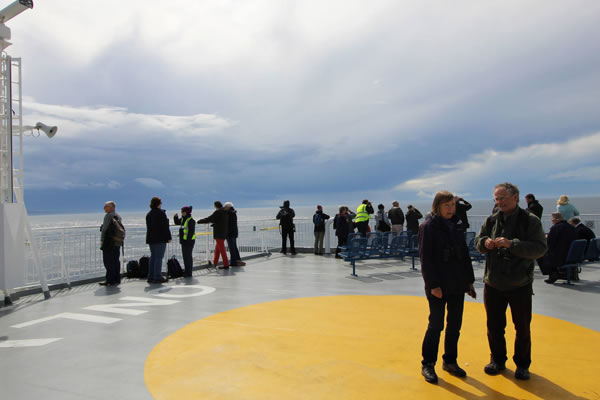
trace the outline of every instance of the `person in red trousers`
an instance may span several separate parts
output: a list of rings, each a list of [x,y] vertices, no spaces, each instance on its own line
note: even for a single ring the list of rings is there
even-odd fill
[[[213,236],[216,242],[213,262],[216,267],[218,265],[219,257],[222,257],[223,265],[218,267],[220,269],[229,269],[229,260],[228,260],[225,248],[225,241],[228,236],[228,220],[229,216],[227,212],[220,201],[215,201],[214,203],[215,211],[208,217],[200,219],[196,223],[201,224],[212,223],[213,229]]]

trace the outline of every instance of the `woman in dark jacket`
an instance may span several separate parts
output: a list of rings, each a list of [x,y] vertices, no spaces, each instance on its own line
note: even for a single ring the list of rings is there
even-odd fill
[[[192,255],[196,237],[195,230],[195,221],[192,216],[192,206],[186,206],[181,208],[182,215],[180,219],[177,213],[174,216],[174,224],[181,226],[179,230],[179,241],[181,245],[184,264],[184,277],[192,277],[193,265],[193,255]]]
[[[230,264],[233,266],[244,266],[247,264],[242,261],[239,252],[237,245],[238,230],[237,219],[237,212],[231,202],[226,202],[224,206],[225,209],[228,213],[228,232],[227,243],[229,248],[230,254]]]
[[[223,266],[219,266],[219,269],[229,269],[229,263],[226,252],[224,243],[228,236],[229,213],[224,208],[220,201],[215,201],[214,206],[216,210],[208,217],[198,220],[197,223],[200,224],[213,223],[213,236],[216,242],[213,263],[216,267],[219,260],[219,256],[221,256],[223,261]]]
[[[341,247],[346,245],[349,233],[349,227],[347,219],[347,212],[348,208],[344,206],[339,206],[339,213],[334,218],[333,224],[338,240],[338,245],[336,251],[335,258],[343,259],[343,257],[338,254],[341,252]]]
[[[159,197],[152,197],[150,204],[151,209],[146,216],[146,222],[147,228],[146,243],[149,245],[151,254],[149,262],[148,283],[162,283],[168,280],[162,276],[162,265],[167,243],[170,243],[172,239],[169,227],[169,221],[165,211],[160,208],[162,202]]]
[[[448,312],[445,340],[445,351],[443,357],[443,369],[455,376],[466,377],[466,372],[457,365],[457,346],[461,327],[465,292],[475,299],[476,293],[473,287],[474,274],[463,232],[457,228],[455,224],[450,221],[456,210],[456,201],[453,194],[447,191],[441,191],[436,194],[432,206],[432,217],[423,223],[419,229],[419,248],[422,274],[425,284],[425,290],[430,310],[429,323],[422,346],[422,373],[428,383],[436,383],[438,379],[434,368],[437,359],[440,337],[444,324],[444,316],[446,308]]]

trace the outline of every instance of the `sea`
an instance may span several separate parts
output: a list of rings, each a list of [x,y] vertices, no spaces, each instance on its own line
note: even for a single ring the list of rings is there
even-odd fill
[[[36,229],[41,228],[88,227],[98,226],[103,222],[104,212],[93,213],[30,215],[29,219],[32,228]],[[279,209],[278,207],[260,208],[236,208],[239,222],[274,219]],[[588,197],[572,197],[569,202],[578,209],[582,215],[600,215],[600,196],[592,196]],[[486,216],[490,214],[494,206],[493,199],[469,201],[473,207],[467,214],[474,216]],[[123,211],[117,210],[126,224],[131,226],[140,225],[145,225],[145,216],[148,210],[130,211]],[[316,210],[316,206],[300,206],[296,207],[292,204],[297,219],[310,219]],[[543,219],[550,218],[550,214],[556,210],[556,198],[543,198],[538,200],[544,208]],[[431,208],[431,201],[415,201],[410,203],[401,203],[400,207],[406,212],[406,205],[411,204],[425,215]],[[193,216],[197,219],[209,216],[215,209],[193,209]],[[339,205],[323,205],[324,212],[332,216],[338,212]],[[181,210],[166,210],[168,217],[172,220],[173,215]],[[387,210],[392,207],[390,202],[382,202]],[[353,211],[359,205],[347,204]],[[525,201],[521,198],[520,205],[525,207]],[[374,208],[377,209],[378,202],[373,202]]]

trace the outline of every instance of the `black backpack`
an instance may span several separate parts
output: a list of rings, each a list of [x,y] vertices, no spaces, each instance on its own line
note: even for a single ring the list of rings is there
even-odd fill
[[[179,278],[179,277],[183,276],[184,272],[179,262],[178,261],[175,256],[172,256],[167,262],[167,276],[170,278]]]
[[[140,276],[140,266],[137,260],[132,260],[127,263],[126,269],[127,273],[127,278],[139,278]]]
[[[139,277],[141,279],[145,279],[148,277],[149,263],[149,258],[148,256],[144,256],[139,259],[139,266],[140,270]]]

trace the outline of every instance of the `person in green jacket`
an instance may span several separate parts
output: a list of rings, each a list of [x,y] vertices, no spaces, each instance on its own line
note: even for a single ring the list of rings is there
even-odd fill
[[[486,219],[475,241],[475,246],[479,252],[486,255],[486,263],[484,275],[484,302],[487,318],[487,332],[491,355],[490,363],[485,366],[484,371],[490,375],[496,375],[506,368],[507,353],[505,337],[506,317],[506,309],[509,304],[516,333],[513,361],[516,365],[515,378],[523,380],[530,379],[529,368],[531,361],[531,341],[530,326],[532,315],[532,289],[534,266],[534,261],[544,255],[547,250],[546,238],[539,218],[518,206],[519,190],[516,185],[506,182],[495,186],[494,197],[498,210]]]

